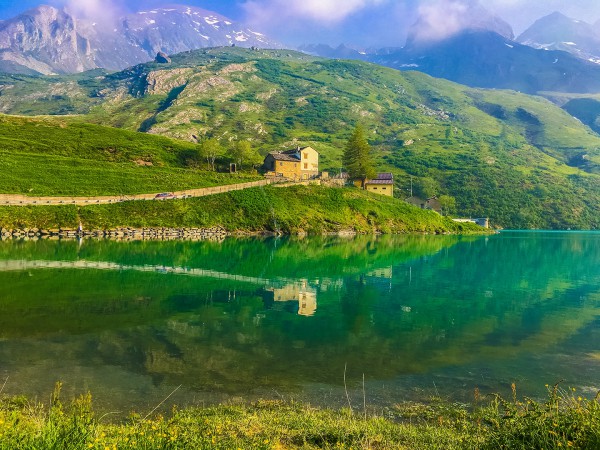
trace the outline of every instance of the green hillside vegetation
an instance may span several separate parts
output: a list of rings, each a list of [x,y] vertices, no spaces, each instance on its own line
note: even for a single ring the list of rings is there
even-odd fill
[[[459,224],[430,211],[425,211],[394,199],[368,193],[358,189],[339,189],[316,186],[297,186],[288,188],[269,187],[257,188],[200,198],[177,200],[165,202],[127,202],[111,205],[43,207],[0,207],[0,223],[6,228],[38,227],[43,228],[76,228],[81,221],[85,229],[106,229],[123,226],[140,227],[204,227],[221,226],[229,231],[299,233],[297,232],[320,233],[353,230],[362,233],[382,232],[389,233],[417,232],[438,233],[452,232],[457,233],[481,232],[481,228],[472,224]]]
[[[3,75],[0,79],[0,110],[15,114],[73,114],[62,120],[83,121],[158,134],[185,141],[206,138],[218,139],[224,146],[240,140],[248,140],[263,153],[301,143],[311,145],[321,153],[321,169],[341,170],[343,148],[355,125],[361,123],[367,131],[378,170],[394,172],[399,197],[407,197],[412,176],[415,194],[422,197],[448,195],[456,198],[456,214],[464,216],[489,216],[495,225],[514,228],[600,228],[600,136],[548,100],[507,91],[473,89],[415,72],[401,72],[361,62],[317,59],[291,51],[256,51],[237,48],[203,49],[174,56],[172,65],[146,64],[115,74],[94,73],[52,78]]]
[[[201,169],[206,167],[202,160],[198,162],[198,167],[190,168],[187,162],[190,155],[195,155],[199,151],[197,144],[141,133],[89,124],[66,122],[56,118],[36,119],[6,116],[0,116],[0,192],[25,194],[35,196],[61,196],[126,195],[167,191],[174,191],[250,181],[260,178],[256,175],[238,174],[232,176]]]

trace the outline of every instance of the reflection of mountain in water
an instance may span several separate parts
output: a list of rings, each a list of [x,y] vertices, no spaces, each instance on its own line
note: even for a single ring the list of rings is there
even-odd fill
[[[435,237],[389,237],[383,238],[227,241],[221,245],[210,243],[146,243],[86,242],[80,249],[68,243],[9,243],[0,245],[0,358],[14,362],[17,374],[36,364],[52,364],[45,354],[49,342],[61,341],[62,356],[78,365],[116,366],[131,373],[151,376],[155,383],[183,384],[191,389],[243,393],[259,388],[290,387],[310,383],[339,384],[345,364],[351,377],[366,373],[370,379],[389,380],[404,374],[429,373],[466,364],[481,367],[521,355],[529,362],[518,368],[531,374],[543,367],[547,375],[576,376],[566,368],[543,364],[544,355],[560,354],[566,341],[579,343],[569,354],[583,361],[594,351],[588,338],[600,315],[600,235],[513,235],[474,239]],[[2,271],[2,264],[23,264],[10,271]],[[65,262],[55,268],[55,257]],[[44,270],[32,263],[49,265]],[[21,368],[17,362],[28,355]]]

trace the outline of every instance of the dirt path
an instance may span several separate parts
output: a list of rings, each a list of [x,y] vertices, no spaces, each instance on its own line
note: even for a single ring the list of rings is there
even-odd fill
[[[190,198],[201,197],[273,184],[279,181],[268,179],[252,182],[220,186],[182,191],[173,192],[174,197],[160,198],[156,198],[158,193],[132,195],[85,197],[35,197],[13,194],[0,194],[0,206],[32,206],[30,205],[45,206],[75,205],[82,206],[100,204],[109,204],[118,203],[126,201],[148,201],[152,200],[161,201],[165,201],[177,198]],[[294,183],[286,183],[287,186]]]

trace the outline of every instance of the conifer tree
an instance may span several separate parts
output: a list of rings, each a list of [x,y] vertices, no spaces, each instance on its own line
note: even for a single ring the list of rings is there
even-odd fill
[[[352,135],[349,139],[346,145],[343,156],[343,162],[351,180],[361,180],[363,187],[366,179],[375,177],[375,171],[369,145],[366,139],[363,127],[361,125],[357,125]]]

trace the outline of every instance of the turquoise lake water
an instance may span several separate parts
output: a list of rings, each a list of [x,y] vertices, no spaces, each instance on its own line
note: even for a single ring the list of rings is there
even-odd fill
[[[98,407],[115,412],[147,411],[171,394],[167,403],[185,405],[266,398],[296,399],[334,407],[345,405],[344,370],[351,400],[362,406],[363,388],[369,405],[384,406],[407,400],[424,400],[433,395],[469,402],[476,386],[482,393],[509,392],[514,381],[520,395],[543,396],[546,384],[563,383],[593,397],[600,388],[600,233],[505,232],[498,235],[478,237],[434,236],[331,237],[250,239],[228,239],[223,242],[0,241],[0,385],[4,394],[24,394],[46,402],[56,381],[63,381],[66,396],[91,391]]]

